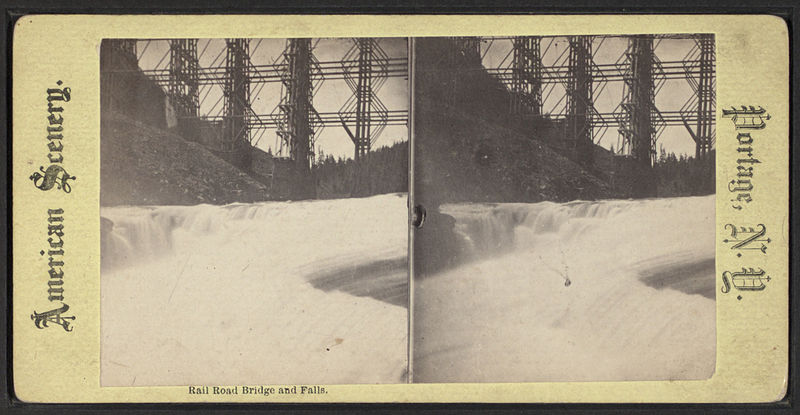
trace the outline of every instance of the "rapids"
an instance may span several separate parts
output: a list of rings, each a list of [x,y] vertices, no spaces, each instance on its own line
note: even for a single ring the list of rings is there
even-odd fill
[[[420,382],[471,382],[699,379],[711,377],[715,366],[715,287],[714,196],[680,198],[557,203],[459,204],[442,205],[440,211],[455,218],[455,232],[461,240],[465,257],[459,265],[414,282],[413,380]]]
[[[242,203],[220,206],[102,207],[101,310],[101,384],[105,386],[137,385],[401,383],[407,378],[407,211],[405,194],[390,194],[366,198],[293,202]]]

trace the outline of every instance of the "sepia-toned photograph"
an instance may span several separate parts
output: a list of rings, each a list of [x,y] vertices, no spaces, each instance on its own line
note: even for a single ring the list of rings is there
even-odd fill
[[[349,384],[406,383],[408,359],[408,238],[407,215],[408,161],[408,47],[406,38],[339,38],[237,39],[104,39],[100,49],[101,101],[100,159],[101,273],[100,386],[246,385],[251,384]]]
[[[424,208],[427,217],[414,238],[413,382],[631,381],[707,379],[714,373],[716,356],[715,265],[715,47],[713,34],[607,35],[414,38],[414,203]]]
[[[148,6],[127,14],[22,8],[8,14],[9,108],[8,388],[9,408],[124,406],[326,407],[332,405],[397,408],[406,404],[433,404],[441,409],[491,406],[647,404],[785,407],[793,402],[790,263],[792,21],[789,13],[754,7],[750,14],[647,14],[646,9],[598,15],[583,9],[512,13],[476,7],[459,14],[400,14],[300,8],[293,15],[258,6],[241,14],[178,8],[166,14]]]

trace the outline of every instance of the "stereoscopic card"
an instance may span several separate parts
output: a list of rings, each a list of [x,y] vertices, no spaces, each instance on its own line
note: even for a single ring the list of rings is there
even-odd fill
[[[18,19],[13,33],[13,391],[22,402],[129,402],[775,402],[785,396],[788,376],[789,49],[787,24],[774,16],[714,15],[338,16],[267,15],[141,16],[33,15]]]

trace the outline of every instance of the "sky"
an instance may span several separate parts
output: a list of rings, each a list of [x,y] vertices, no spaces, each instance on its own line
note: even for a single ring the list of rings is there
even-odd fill
[[[317,87],[313,103],[318,112],[337,112],[352,94],[344,80],[326,80]],[[328,125],[317,137],[317,153],[320,147],[325,153],[344,158],[352,158],[354,148],[351,140],[340,125]],[[685,79],[667,80],[656,97],[656,107],[662,111],[678,110],[694,93]],[[168,40],[139,40],[136,51],[140,56],[139,62],[142,69],[165,68],[168,64]],[[376,94],[389,110],[408,110],[408,79],[404,76],[390,78]],[[683,125],[667,127],[658,139],[657,147],[679,154],[694,155],[695,143]],[[251,84],[252,109],[258,114],[270,114],[279,102],[281,91],[281,83]],[[251,62],[256,65],[275,63],[286,46],[286,39],[250,39]],[[506,39],[491,40],[485,37],[481,44],[484,67],[491,68],[510,65],[511,41]],[[595,39],[593,44],[594,60],[596,64],[616,63],[627,49],[628,38],[613,38]],[[333,39],[313,39],[314,55],[320,61],[339,61],[352,45],[354,40],[347,38]],[[199,63],[201,67],[225,65],[225,39],[200,39],[198,43]],[[664,39],[656,42],[655,55],[662,61],[681,60],[695,44],[693,40]],[[609,82],[595,100],[595,107],[601,112],[612,112],[623,99],[623,82]],[[200,115],[218,114],[223,106],[221,85],[202,86],[200,92]],[[567,37],[542,40],[543,63],[547,66],[563,60],[568,52]],[[407,140],[408,134],[407,126],[387,126],[373,147],[377,148]],[[407,57],[406,38],[381,38],[379,43],[389,57]],[[556,112],[565,103],[563,86],[558,84],[544,101],[544,113]],[[260,148],[277,152],[279,141],[274,128],[260,135],[254,135],[254,144]],[[609,128],[604,134],[596,138],[598,144],[606,148],[619,148],[620,136],[616,128]]]
[[[344,80],[327,80],[317,85],[313,103],[318,112],[338,112],[352,93]],[[353,158],[354,146],[350,138],[340,125],[330,125],[325,127],[317,137],[317,150],[321,147],[324,153],[344,158]],[[136,45],[141,69],[167,68],[168,62],[168,40],[139,40]],[[281,82],[251,84],[251,106],[256,114],[268,115],[273,112],[281,97]],[[389,110],[408,110],[408,85],[407,76],[389,78],[376,95]],[[250,39],[251,62],[255,65],[273,64],[286,47],[286,39]],[[341,59],[353,44],[353,40],[349,38],[332,39],[312,39],[313,52],[318,61],[336,61]],[[199,67],[225,66],[225,39],[198,39]],[[201,102],[200,115],[217,115],[223,107],[222,94],[222,85],[201,86],[199,94]],[[408,140],[407,126],[387,126],[374,145],[373,149]],[[407,58],[406,38],[380,38],[379,44],[390,58]],[[269,149],[276,153],[280,145],[275,129],[269,129],[262,135],[254,133],[254,144],[265,151]]]
[[[686,80],[682,79],[667,80],[656,96],[655,104],[658,109],[664,111],[679,110],[694,93]],[[657,142],[657,148],[663,147],[667,152],[679,154],[694,155],[696,145],[684,125],[666,127]],[[617,62],[623,56],[628,44],[628,38],[610,37],[604,39],[601,44],[599,39],[594,39],[592,47],[595,64],[608,64]],[[492,42],[488,38],[483,40],[481,50],[484,55],[483,64],[488,68],[511,65],[512,57],[508,54],[512,49],[511,40],[499,39]],[[664,39],[656,41],[655,56],[662,61],[682,60],[694,45],[694,40],[678,39]],[[605,88],[595,100],[595,107],[600,112],[611,112],[624,98],[623,82],[608,82]],[[568,55],[568,41],[566,37],[555,37],[548,49],[549,39],[543,39],[541,44],[542,60],[545,66],[553,65],[557,58],[561,63]],[[556,112],[556,104],[562,108],[566,101],[561,99],[565,93],[562,85],[558,84],[543,104],[545,113]],[[619,148],[620,137],[616,127],[607,129],[604,134],[596,138],[597,143],[606,148]]]

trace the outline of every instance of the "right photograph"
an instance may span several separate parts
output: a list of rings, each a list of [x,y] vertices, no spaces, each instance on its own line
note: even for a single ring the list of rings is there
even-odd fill
[[[671,34],[413,38],[413,198],[426,217],[413,236],[412,382],[503,382],[684,380],[707,379],[714,374],[716,354],[715,253],[715,43],[713,33]]]

